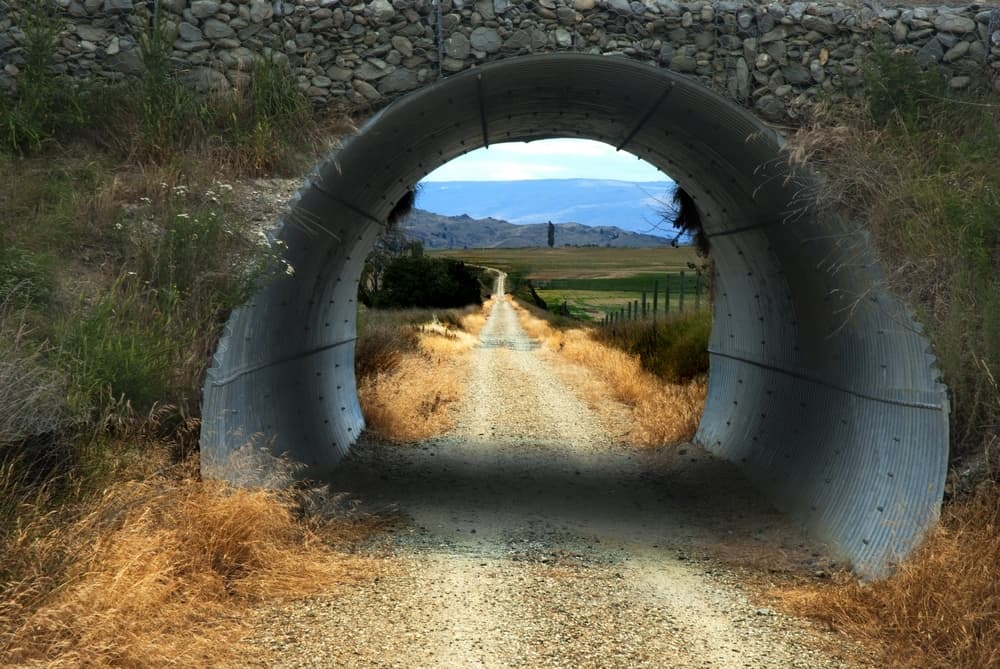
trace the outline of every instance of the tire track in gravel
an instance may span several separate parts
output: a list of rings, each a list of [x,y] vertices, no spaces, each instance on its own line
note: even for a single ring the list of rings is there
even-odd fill
[[[334,489],[353,491],[364,510],[397,510],[409,519],[393,540],[392,572],[379,580],[327,599],[320,598],[268,613],[253,643],[267,651],[265,665],[279,667],[516,667],[841,668],[866,666],[855,649],[840,648],[804,623],[758,607],[741,584],[739,575],[709,556],[719,542],[736,551],[760,551],[766,558],[804,572],[828,564],[827,559],[756,495],[730,466],[693,447],[640,450],[614,442],[582,400],[553,373],[553,361],[524,333],[502,291],[502,279],[470,371],[468,396],[460,409],[455,429],[443,438],[406,447],[370,441],[359,445],[335,476]]]

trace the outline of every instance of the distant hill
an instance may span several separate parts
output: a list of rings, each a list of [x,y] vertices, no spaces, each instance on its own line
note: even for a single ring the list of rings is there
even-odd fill
[[[670,226],[662,224],[660,213],[670,201],[675,186],[673,182],[635,182],[595,179],[549,179],[545,180],[510,181],[425,182],[421,184],[416,205],[422,209],[450,216],[466,215],[480,219],[491,217],[516,224],[563,223],[618,227],[625,231],[650,234],[672,238],[674,233]]]
[[[518,248],[547,246],[547,223],[528,225],[517,225],[494,218],[475,219],[469,216],[444,216],[415,208],[401,224],[401,228],[409,239],[420,240],[428,250],[456,248]],[[587,226],[574,223],[555,224],[555,246],[573,245],[578,246],[596,245],[600,246],[644,248],[667,245],[670,241],[662,237],[629,232],[613,226]]]

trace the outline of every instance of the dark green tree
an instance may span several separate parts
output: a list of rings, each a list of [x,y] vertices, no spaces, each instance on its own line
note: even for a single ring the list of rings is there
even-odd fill
[[[550,248],[554,247],[555,241],[555,228],[552,222],[549,220],[547,228],[547,243]]]

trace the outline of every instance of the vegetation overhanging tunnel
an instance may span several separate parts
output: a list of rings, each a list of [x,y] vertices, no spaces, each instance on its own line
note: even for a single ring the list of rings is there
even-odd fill
[[[276,234],[295,273],[269,284],[252,302],[232,314],[205,383],[201,465],[206,476],[266,484],[266,453],[288,455],[314,477],[322,477],[345,455],[364,426],[353,371],[357,286],[363,263],[395,204],[427,173],[457,156],[490,143],[560,137],[584,137],[624,148],[669,173],[696,200],[717,270],[708,401],[695,439],[717,455],[734,461],[777,506],[802,519],[819,538],[830,542],[864,575],[878,577],[911,549],[938,514],[948,457],[948,403],[926,341],[909,311],[886,291],[864,228],[810,202],[814,176],[790,169],[781,151],[781,137],[749,113],[691,79],[622,58],[566,54],[512,58],[449,77],[404,97],[374,116],[311,173]]]

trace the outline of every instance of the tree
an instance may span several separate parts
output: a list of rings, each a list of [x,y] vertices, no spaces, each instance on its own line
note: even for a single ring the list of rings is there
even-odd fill
[[[552,222],[549,220],[547,228],[547,243],[550,248],[554,247],[555,241],[555,228]]]

